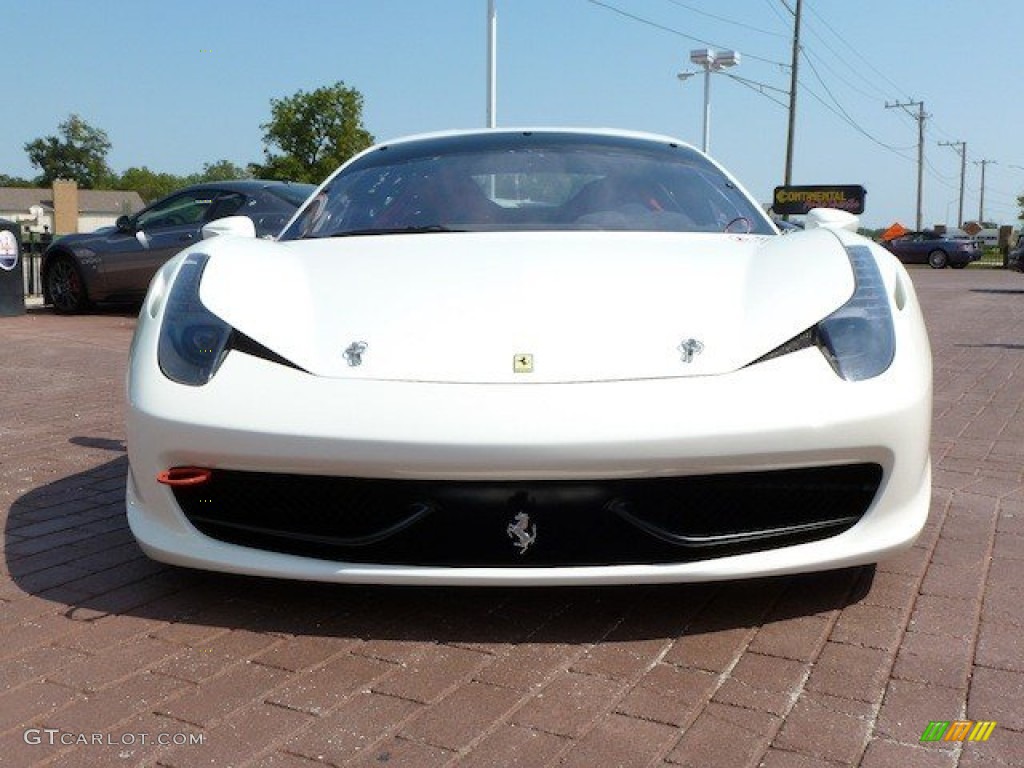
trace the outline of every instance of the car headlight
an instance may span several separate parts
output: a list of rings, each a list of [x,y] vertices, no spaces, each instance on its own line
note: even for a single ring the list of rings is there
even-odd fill
[[[891,365],[895,350],[895,336],[891,311],[883,280],[873,256],[867,246],[851,246],[847,248],[855,279],[855,289],[851,299],[817,326],[817,340],[838,375],[849,381],[860,381],[880,375]]]
[[[201,386],[209,382],[227,354],[232,328],[203,305],[199,298],[199,288],[203,272],[209,258],[206,254],[190,254],[183,261],[168,295],[158,345],[158,362],[163,374],[173,381],[190,386]]]

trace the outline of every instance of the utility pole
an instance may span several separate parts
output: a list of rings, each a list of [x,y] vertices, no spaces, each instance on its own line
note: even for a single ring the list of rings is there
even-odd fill
[[[985,159],[977,161],[973,161],[973,164],[981,166],[981,178],[980,197],[979,208],[978,225],[983,227],[984,217],[983,213],[984,209],[985,181],[986,165],[996,163],[996,160]]]
[[[496,128],[496,101],[497,79],[496,69],[497,49],[497,17],[495,0],[488,0],[488,9],[487,80],[487,128]]]
[[[924,110],[924,102],[910,100],[906,102],[885,103],[885,108],[902,108],[918,121],[918,162],[917,185],[916,224],[915,229],[919,231],[922,229],[923,178],[924,156],[924,127],[927,116]],[[907,108],[914,106],[919,107],[916,115]]]
[[[964,222],[963,215],[963,209],[965,186],[966,154],[966,142],[962,141],[953,142],[941,141],[938,145],[952,147],[959,155],[961,159],[961,168],[959,197],[958,220],[958,227],[962,227]]]
[[[791,185],[794,153],[795,122],[796,117],[798,82],[798,67],[800,48],[800,33],[802,6],[802,0],[796,0],[795,9],[794,33],[792,51],[790,92],[785,170],[784,175],[784,184],[787,186]]]

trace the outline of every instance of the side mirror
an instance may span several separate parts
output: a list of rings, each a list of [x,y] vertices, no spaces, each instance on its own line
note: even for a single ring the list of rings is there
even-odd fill
[[[813,208],[808,211],[805,221],[805,229],[819,228],[840,229],[857,232],[859,224],[859,217],[848,212],[830,208]]]
[[[237,237],[256,238],[255,224],[249,217],[242,215],[236,215],[223,218],[210,222],[203,226],[201,230],[203,240],[220,235],[232,235]]]
[[[134,227],[131,218],[125,214],[116,219],[115,226],[118,231],[124,233],[130,233],[134,232]]]

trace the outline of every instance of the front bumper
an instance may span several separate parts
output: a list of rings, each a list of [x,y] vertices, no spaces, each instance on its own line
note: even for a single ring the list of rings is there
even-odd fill
[[[955,251],[950,254],[950,264],[961,264],[968,265],[981,259],[983,254],[981,250],[974,250],[970,251]]]
[[[839,380],[816,349],[807,349],[720,377],[574,384],[462,385],[321,379],[235,352],[206,387],[182,387],[165,379],[145,351],[156,347],[137,337],[132,358],[128,437],[131,466],[127,497],[129,525],[144,550],[155,559],[186,566],[255,575],[342,582],[520,585],[697,581],[791,573],[871,563],[912,544],[925,522],[930,501],[929,436],[931,402],[930,359],[922,328],[917,339],[905,338],[893,366],[881,377],[854,384]],[[882,467],[881,485],[866,514],[850,529],[826,539],[739,554],[685,561],[541,566],[431,565],[339,561],[240,546],[203,535],[187,520],[170,489],[156,482],[156,473],[171,467],[192,465],[252,472],[424,481],[601,481],[743,473],[865,463]],[[155,322],[141,333],[155,333]]]

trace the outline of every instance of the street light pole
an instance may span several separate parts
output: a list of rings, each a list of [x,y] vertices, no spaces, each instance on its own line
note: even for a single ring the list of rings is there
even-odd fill
[[[495,0],[488,0],[488,20],[487,24],[488,30],[487,59],[487,128],[496,128],[496,104],[497,76],[496,72],[497,46],[496,38],[497,32],[497,18]]]
[[[741,58],[739,53],[731,50],[723,51],[716,51],[712,49],[698,49],[690,51],[690,61],[704,69],[704,107],[702,141],[702,151],[708,154],[710,146],[710,117],[711,113],[710,90],[711,74],[739,64]],[[695,72],[681,72],[676,76],[681,80],[685,80],[692,76]]]
[[[710,131],[710,121],[711,111],[710,100],[711,66],[705,66],[704,71],[704,110],[702,140],[702,150],[706,155],[709,151]]]

